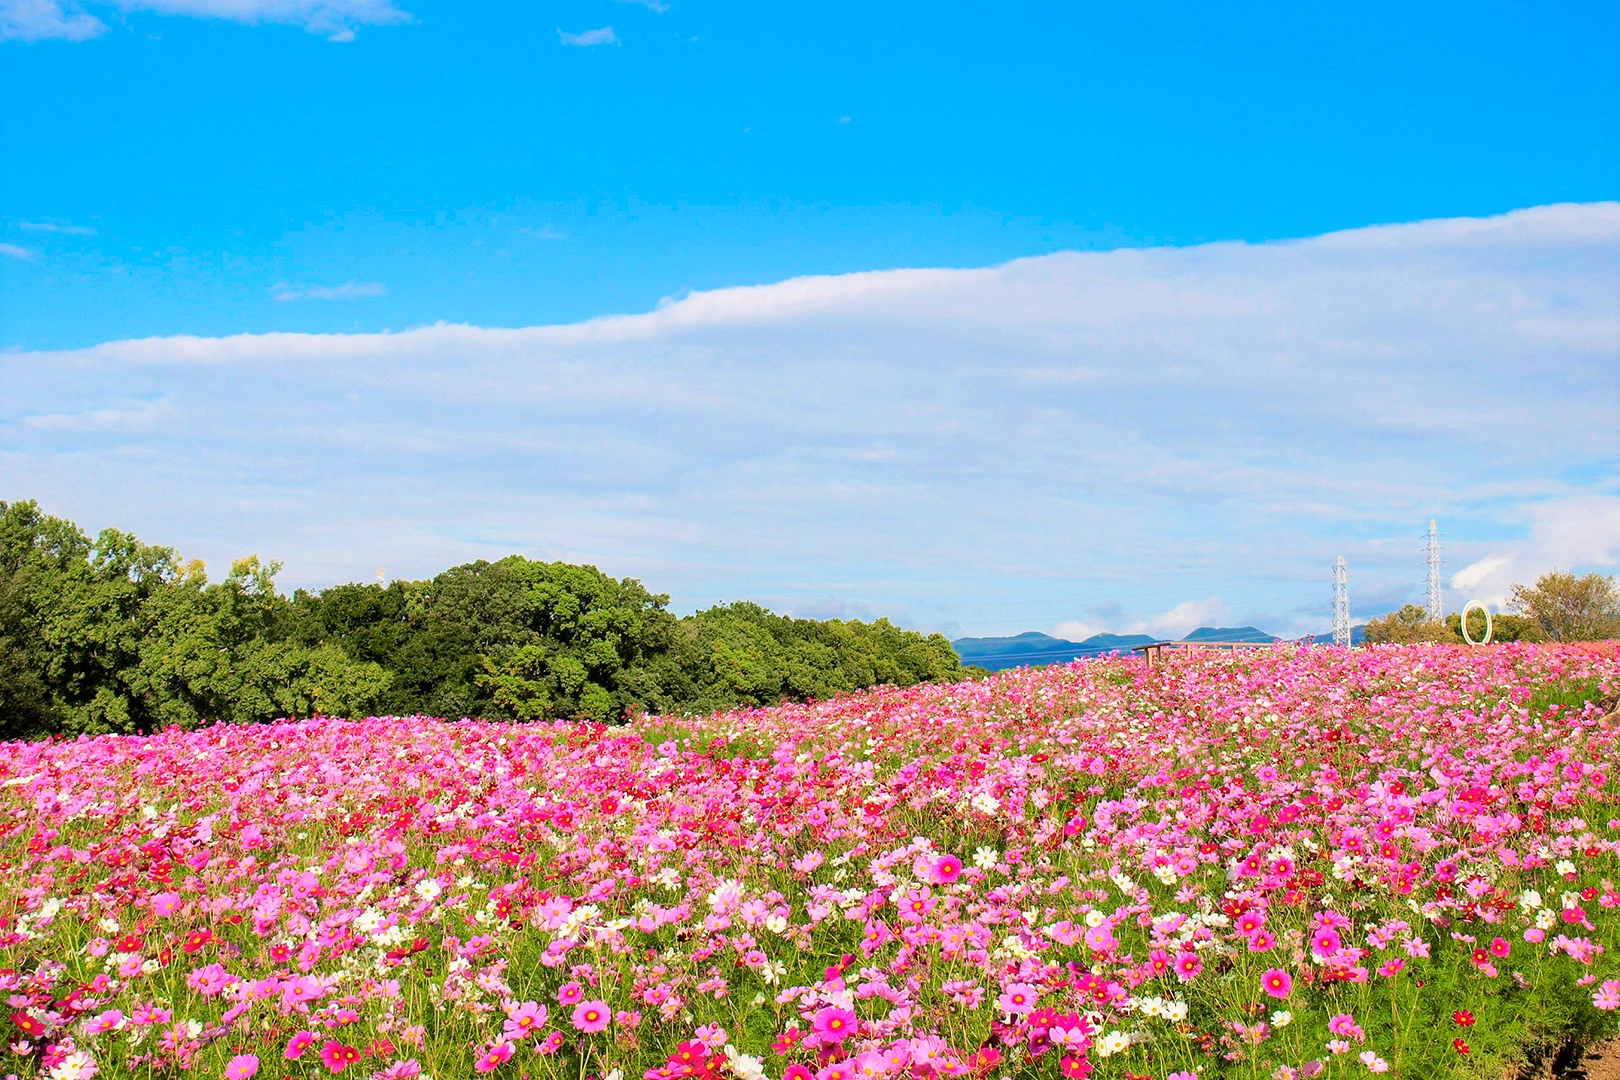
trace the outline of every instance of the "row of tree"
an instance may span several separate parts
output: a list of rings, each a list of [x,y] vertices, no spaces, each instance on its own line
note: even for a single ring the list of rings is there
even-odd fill
[[[1598,640],[1620,637],[1620,588],[1613,577],[1592,573],[1581,576],[1555,570],[1541,576],[1533,586],[1514,585],[1505,612],[1492,617],[1492,639],[1498,641],[1565,641]],[[1461,615],[1453,612],[1442,621],[1431,620],[1426,609],[1412,603],[1382,618],[1370,620],[1363,629],[1367,643],[1463,642]],[[1486,624],[1484,613],[1476,609],[1469,612],[1468,636],[1475,641],[1484,639]]]
[[[223,581],[211,584],[201,563],[117,530],[105,530],[93,541],[72,522],[44,514],[34,501],[0,502],[0,737],[130,731],[319,714],[353,716],[376,714],[615,720],[634,708],[670,713],[818,698],[878,684],[904,685],[965,677],[966,672],[945,636],[907,632],[887,622],[793,619],[749,603],[722,605],[679,619],[637,580],[611,578],[593,567],[533,561],[518,556],[457,566],[431,579],[281,593],[274,582],[280,565],[253,557],[237,561]]]

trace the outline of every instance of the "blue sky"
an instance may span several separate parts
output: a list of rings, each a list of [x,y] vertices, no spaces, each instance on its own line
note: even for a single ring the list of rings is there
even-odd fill
[[[252,549],[286,559],[289,584],[432,571],[456,559],[513,550],[586,560],[673,591],[679,607],[745,595],[805,613],[883,614],[959,632],[1163,628],[1198,615],[1302,630],[1325,625],[1325,567],[1344,550],[1373,608],[1417,594],[1419,536],[1430,515],[1445,515],[1461,591],[1496,588],[1554,558],[1601,570],[1614,560],[1615,426],[1577,423],[1554,449],[1499,458],[1454,415],[1461,401],[1512,428],[1531,400],[1551,415],[1616,408],[1620,282],[1607,202],[1620,197],[1620,10],[1611,5],[918,5],[574,2],[472,5],[396,0],[0,0],[0,138],[9,149],[0,188],[0,499],[33,495],[95,527],[117,523],[217,560]],[[760,315],[804,291],[795,278],[911,268],[986,268],[1033,256],[1151,248],[1157,263],[1029,261],[982,285],[1032,321],[1011,327],[986,308],[951,336],[923,317],[959,280],[860,277],[812,314]],[[1278,340],[1297,371],[1417,371],[1432,412],[1342,422],[1263,379]],[[420,388],[472,374],[522,387],[531,415],[500,408],[499,394],[457,410]],[[697,323],[645,323],[609,348],[559,328],[663,307]],[[845,378],[901,393],[886,417],[804,376],[841,362]],[[1495,216],[1555,204],[1583,204],[1481,230],[1366,231],[1367,226]],[[276,423],[232,398],[251,385],[305,444],[276,450],[243,425]],[[557,328],[553,339],[400,335],[439,322],[479,328]],[[1129,285],[1133,337],[1119,338],[1094,298]],[[751,418],[793,436],[779,447],[707,429]],[[676,389],[711,386],[690,410],[642,402],[647,385]],[[1128,484],[1127,446],[1168,470],[1157,485]],[[1241,373],[1242,397],[1188,395],[1223,368]],[[1466,302],[1497,337],[1461,337],[1445,312]],[[1379,288],[1395,276],[1435,302],[1422,314]],[[568,369],[566,404],[539,396],[535,378]],[[257,338],[247,370],[231,335],[344,334],[346,338]],[[961,524],[947,492],[1000,518]],[[389,419],[417,441],[377,457]],[[417,389],[390,384],[405,347]],[[1320,452],[1338,437],[1358,443],[1356,461]],[[1177,306],[1157,290],[1202,273]],[[1264,246],[1348,230],[1358,240]],[[132,362],[117,342],[164,339]],[[1345,308],[1354,326],[1334,326],[1314,305]],[[355,372],[308,367],[324,349]],[[612,368],[614,393],[578,389]],[[1460,353],[1464,338],[1515,363]],[[628,414],[645,426],[626,440],[613,421]],[[1068,297],[1057,312],[1022,289]]]

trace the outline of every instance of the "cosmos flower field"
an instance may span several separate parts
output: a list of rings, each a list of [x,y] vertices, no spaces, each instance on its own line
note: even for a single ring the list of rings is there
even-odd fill
[[[637,717],[621,728],[372,717],[0,746],[0,983],[10,1012],[4,1073],[27,1077],[571,1078],[1151,1077],[1511,1077],[1518,1061],[1620,1031],[1620,730],[1598,718],[1620,690],[1620,653],[1609,645],[1306,649],[1176,656],[1160,668],[1120,658],[703,718]]]

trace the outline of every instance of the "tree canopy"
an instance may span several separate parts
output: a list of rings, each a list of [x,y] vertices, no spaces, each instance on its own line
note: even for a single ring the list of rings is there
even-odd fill
[[[346,585],[285,595],[274,584],[280,563],[238,559],[222,583],[210,583],[201,563],[109,528],[92,541],[71,521],[46,515],[31,500],[0,504],[0,736],[126,732],[309,715],[425,714],[452,717],[617,720],[633,707],[659,712],[690,712],[822,697],[884,683],[901,685],[966,676],[946,638],[907,631],[886,622],[796,620],[748,603],[718,606],[680,619],[666,609],[670,598],[591,567],[511,557],[456,566],[429,580]]]
[[[1531,620],[1547,638],[1558,641],[1597,640],[1620,636],[1620,590],[1614,577],[1591,573],[1578,577],[1574,574],[1555,569],[1540,577],[1533,586],[1514,585],[1509,606]]]

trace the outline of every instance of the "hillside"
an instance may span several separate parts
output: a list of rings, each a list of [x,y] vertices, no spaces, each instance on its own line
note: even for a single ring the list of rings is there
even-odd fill
[[[1024,666],[1036,666],[1098,656],[1117,651],[1123,652],[1162,639],[1143,634],[1122,635],[1099,633],[1078,642],[1057,638],[1038,632],[1027,632],[1009,637],[962,638],[951,642],[963,663],[997,671]],[[1201,627],[1177,640],[1263,642],[1275,641],[1279,638],[1250,626],[1240,627]]]

